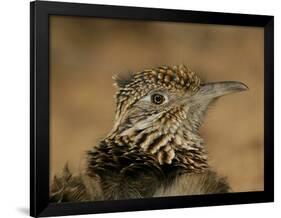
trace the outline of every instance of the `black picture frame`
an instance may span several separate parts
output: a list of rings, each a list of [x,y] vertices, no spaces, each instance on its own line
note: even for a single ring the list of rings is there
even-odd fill
[[[74,3],[68,3],[40,1],[30,2],[30,106],[30,215],[35,217],[42,216],[49,216],[83,214],[108,212],[129,211],[147,210],[204,206],[270,202],[274,201],[274,106],[274,85],[273,81],[274,77],[274,53],[273,49],[274,41],[274,16],[269,16],[191,11],[163,9],[158,9],[134,7],[112,6]],[[233,193],[195,196],[186,196],[129,200],[107,201],[88,202],[78,203],[49,203],[49,114],[50,110],[49,77],[49,15],[80,16],[141,20],[148,20],[181,22],[232,25],[264,27],[264,33],[264,137],[264,191]]]

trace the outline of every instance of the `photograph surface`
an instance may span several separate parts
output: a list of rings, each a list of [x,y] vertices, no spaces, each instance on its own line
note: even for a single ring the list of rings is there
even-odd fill
[[[57,16],[50,17],[50,176],[50,202],[58,202],[99,201],[158,197],[258,191],[264,191],[264,75],[264,29],[260,27],[251,27],[170,22],[111,19],[87,17]]]

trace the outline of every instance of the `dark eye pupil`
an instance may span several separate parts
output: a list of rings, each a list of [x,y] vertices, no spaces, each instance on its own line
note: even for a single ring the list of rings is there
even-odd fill
[[[154,94],[152,97],[153,104],[154,103],[156,104],[160,104],[164,101],[164,97],[163,96],[158,94]]]

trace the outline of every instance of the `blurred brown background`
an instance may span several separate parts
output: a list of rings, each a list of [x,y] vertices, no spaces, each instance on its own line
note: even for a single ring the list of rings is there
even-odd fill
[[[113,97],[116,91],[112,84],[112,75],[125,72],[136,71],[162,65],[168,65],[185,64],[200,75],[203,80],[210,81],[237,80],[249,85],[250,91],[221,97],[209,111],[201,131],[207,145],[211,165],[221,174],[227,176],[234,192],[245,191],[263,190],[263,63],[263,28],[163,22],[116,20],[78,17],[52,16],[50,19],[50,52],[51,86],[51,176],[61,171],[67,161],[73,171],[78,172],[81,168],[85,152],[93,146],[110,131],[113,123],[115,104]]]

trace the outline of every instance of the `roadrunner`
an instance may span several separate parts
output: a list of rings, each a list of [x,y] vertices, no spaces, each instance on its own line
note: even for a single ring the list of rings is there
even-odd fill
[[[164,66],[130,74],[123,78],[115,77],[115,83],[118,89],[116,96],[117,104],[113,128],[107,136],[96,146],[87,152],[87,165],[85,171],[74,176],[66,166],[62,174],[54,177],[51,187],[50,194],[51,201],[59,202],[72,201],[85,201],[122,199],[201,194],[229,192],[230,188],[225,178],[217,175],[208,165],[204,141],[199,134],[199,130],[208,107],[214,100],[221,96],[232,93],[247,90],[247,86],[240,82],[233,81],[210,83],[202,83],[196,74],[183,65],[170,67]]]

